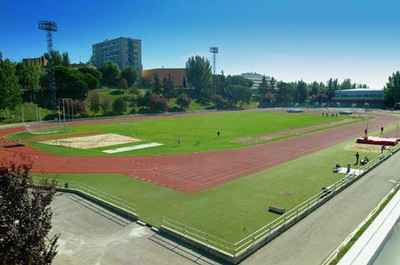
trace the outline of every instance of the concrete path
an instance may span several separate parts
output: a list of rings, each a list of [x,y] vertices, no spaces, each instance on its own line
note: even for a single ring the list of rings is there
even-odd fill
[[[52,234],[60,234],[58,253],[55,258],[54,265],[161,265],[169,264],[178,265],[216,265],[218,264],[189,249],[179,245],[174,242],[155,234],[150,228],[141,226],[136,223],[131,222],[116,215],[101,207],[87,201],[75,195],[69,194],[58,194],[52,204],[54,214],[52,221],[53,225]]]
[[[372,171],[310,215],[297,224],[244,261],[242,265],[320,265],[323,261],[366,217],[376,206],[383,197],[390,191],[393,185],[389,180],[400,180],[400,153],[397,154]]]

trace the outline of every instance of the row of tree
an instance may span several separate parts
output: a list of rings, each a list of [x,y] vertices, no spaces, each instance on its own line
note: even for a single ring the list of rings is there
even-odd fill
[[[295,103],[301,104],[308,103],[327,103],[331,102],[336,90],[358,88],[368,88],[365,84],[352,83],[351,79],[345,79],[342,83],[337,79],[332,78],[325,83],[317,82],[307,83],[303,81],[291,82],[278,81],[274,78],[268,79],[264,77],[257,90],[251,90],[252,82],[240,76],[226,76],[222,73],[213,77],[210,64],[204,57],[190,57],[186,64],[186,69],[189,88],[193,91],[192,96],[196,99],[203,102],[214,101],[217,108],[240,108],[243,104],[248,103],[252,100],[257,101],[261,107],[279,106],[280,105],[285,106]]]
[[[54,73],[57,98],[68,98],[79,101],[84,101],[88,96],[89,91],[102,87],[143,90],[148,92],[142,94],[134,92],[135,97],[125,98],[116,103],[115,107],[113,112],[120,113],[124,106],[136,106],[143,111],[163,111],[169,109],[168,103],[171,99],[175,98],[180,110],[184,110],[189,102],[195,100],[202,104],[213,105],[219,109],[231,109],[240,108],[252,101],[258,102],[259,106],[264,107],[294,104],[316,103],[320,104],[331,102],[337,89],[364,88],[368,86],[354,83],[348,78],[341,82],[337,79],[330,79],[326,83],[320,82],[307,83],[303,81],[293,82],[278,81],[273,78],[268,79],[264,77],[257,90],[252,89],[252,82],[240,76],[226,76],[222,73],[213,76],[210,63],[206,58],[198,56],[190,57],[186,63],[186,77],[183,88],[176,88],[171,77],[161,79],[155,75],[152,81],[141,79],[139,73],[134,69],[130,67],[120,70],[117,65],[109,62],[98,69],[89,65],[72,66],[68,54],[56,52],[44,55],[49,63],[44,67],[22,63],[14,63],[4,59],[0,63],[0,109],[11,109],[22,102],[34,102],[43,107],[49,106],[49,93],[50,73]],[[390,77],[385,89],[385,102],[388,107],[393,107],[400,102],[400,73],[396,72]]]
[[[342,83],[337,79],[330,78],[326,83],[316,81],[309,83],[303,81],[291,82],[277,81],[273,78],[268,80],[264,77],[259,87],[257,96],[260,106],[267,107],[267,106],[286,105],[294,103],[301,104],[309,103],[310,104],[316,103],[320,104],[325,103],[330,103],[335,95],[335,91],[343,89],[362,88],[367,88],[367,85],[354,83],[349,79],[345,79]]]

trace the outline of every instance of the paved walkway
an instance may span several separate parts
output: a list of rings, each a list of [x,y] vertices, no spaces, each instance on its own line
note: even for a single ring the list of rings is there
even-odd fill
[[[163,265],[167,264],[176,265],[218,265],[218,264],[185,247],[178,245],[174,242],[159,236],[147,227],[144,227],[115,215],[107,210],[72,194],[57,194],[52,206],[54,214],[52,221],[53,226],[52,233],[56,233],[61,235],[58,243],[58,253],[55,258],[54,265],[76,265],[80,264],[87,265]]]
[[[320,265],[325,258],[357,227],[376,206],[383,197],[390,191],[393,185],[389,180],[400,180],[400,153],[398,153],[380,166],[365,176],[310,215],[297,224],[244,261],[242,265]]]

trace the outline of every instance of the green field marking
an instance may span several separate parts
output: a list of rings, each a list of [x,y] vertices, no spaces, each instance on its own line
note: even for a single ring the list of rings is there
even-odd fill
[[[322,187],[331,185],[344,176],[332,172],[333,166],[338,163],[344,166],[354,162],[354,151],[344,150],[349,141],[330,148],[288,162],[259,173],[237,179],[220,186],[201,192],[193,194],[187,194],[183,193],[125,176],[113,174],[50,174],[44,176],[56,179],[60,182],[68,182],[81,183],[119,198],[125,201],[132,202],[140,218],[149,223],[157,226],[161,225],[162,217],[169,217],[178,220],[203,231],[230,241],[235,242],[274,220],[278,216],[267,211],[268,206],[272,205],[288,209],[292,208],[314,195],[320,192]],[[360,153],[362,159],[366,154],[371,161],[379,154],[373,153]]]
[[[257,141],[251,144],[240,143],[236,140],[245,137],[258,137],[271,134],[277,137],[273,140],[288,138],[290,134],[282,136],[277,133],[281,132],[314,126],[325,125],[318,130],[331,128],[333,123],[347,121],[352,122],[361,120],[358,118],[340,117],[325,117],[315,113],[290,114],[282,112],[243,111],[245,112],[228,112],[160,118],[156,118],[119,123],[87,124],[71,126],[67,132],[43,136],[34,135],[24,132],[9,137],[14,140],[21,140],[33,147],[49,153],[63,155],[106,155],[100,151],[110,148],[105,148],[85,150],[48,145],[39,143],[39,139],[44,140],[48,137],[66,138],[76,135],[90,133],[94,134],[115,133],[141,139],[143,143],[154,142],[165,144],[160,147],[120,153],[112,155],[124,156],[129,155],[151,155],[185,153],[202,152],[227,149],[238,148],[270,141],[271,140]],[[217,131],[221,131],[221,136],[217,137]],[[126,145],[114,146],[121,147]]]

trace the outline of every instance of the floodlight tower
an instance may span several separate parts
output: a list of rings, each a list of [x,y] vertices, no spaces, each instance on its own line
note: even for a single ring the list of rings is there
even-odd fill
[[[52,21],[42,20],[43,21],[39,21],[38,26],[39,30],[41,30],[46,31],[47,41],[47,48],[50,59],[53,51],[53,40],[52,33],[57,31],[58,29],[56,22]],[[49,102],[50,108],[54,108],[57,106],[56,99],[56,87],[54,71],[54,64],[53,66],[51,62],[50,63],[47,69],[48,70],[49,82]]]
[[[215,76],[217,72],[216,65],[216,57],[219,52],[219,48],[217,47],[210,47],[210,50],[209,50],[213,57],[213,73]]]

